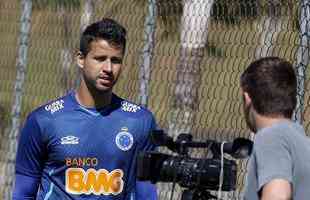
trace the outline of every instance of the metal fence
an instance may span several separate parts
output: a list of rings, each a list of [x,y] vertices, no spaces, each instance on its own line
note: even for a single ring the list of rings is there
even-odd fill
[[[160,126],[174,137],[181,133],[192,133],[195,140],[214,139],[220,141],[233,139],[237,137],[251,137],[243,119],[239,83],[239,77],[244,68],[255,58],[270,55],[283,57],[294,63],[298,77],[298,104],[294,118],[302,123],[308,132],[310,123],[308,74],[310,47],[310,0],[127,0],[65,0],[0,0],[0,90],[0,199],[11,199],[11,191],[14,175],[14,164],[18,132],[25,117],[32,109],[64,93],[77,85],[78,73],[73,58],[78,45],[79,36],[85,25],[102,17],[113,17],[128,29],[128,45],[123,76],[116,87],[116,93],[124,97],[145,105],[153,111]],[[224,194],[226,199],[241,199],[247,161],[238,161],[238,190]],[[158,184],[160,199],[170,199],[171,184]],[[177,188],[173,199],[180,199],[181,188]],[[192,157],[200,157],[204,154],[199,151],[192,151]]]

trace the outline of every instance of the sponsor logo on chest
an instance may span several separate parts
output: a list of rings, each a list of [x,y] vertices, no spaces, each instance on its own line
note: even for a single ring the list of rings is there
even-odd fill
[[[107,169],[95,169],[99,162],[98,158],[94,157],[68,157],[65,159],[65,163],[68,168],[65,173],[65,187],[67,192],[71,194],[81,195],[82,194],[91,195],[89,194],[100,195],[116,195],[120,194],[123,190],[124,183],[123,179],[124,173],[122,169],[115,169],[109,172]],[[86,167],[89,169],[82,169]]]
[[[101,169],[97,170],[91,168],[86,171],[81,168],[70,168],[66,170],[66,176],[65,180],[66,190],[68,193],[80,195],[81,194],[109,195],[116,195],[121,193],[123,189],[124,183],[123,178],[124,174],[121,169],[115,169],[110,172],[105,169]]]

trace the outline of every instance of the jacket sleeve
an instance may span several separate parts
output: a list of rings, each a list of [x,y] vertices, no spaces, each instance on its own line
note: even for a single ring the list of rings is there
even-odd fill
[[[38,189],[41,178],[42,171],[45,160],[45,154],[46,148],[42,141],[41,131],[38,123],[34,115],[30,114],[27,119],[24,126],[21,131],[19,136],[17,153],[16,157],[15,174],[15,183],[13,191],[13,200],[26,199],[35,199],[36,194]]]

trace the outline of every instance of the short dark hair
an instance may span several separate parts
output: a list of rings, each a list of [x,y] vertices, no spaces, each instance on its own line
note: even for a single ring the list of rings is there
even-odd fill
[[[83,33],[82,34],[80,41],[80,51],[84,57],[85,56],[86,56],[90,50],[90,43],[95,40],[100,39],[106,40],[109,44],[118,48],[122,48],[124,54],[126,46],[126,30],[124,27],[114,20],[109,18],[102,18],[101,20],[87,26]]]
[[[265,57],[251,63],[243,73],[241,76],[241,87],[243,91],[248,93],[252,100],[253,106],[254,108],[259,114],[267,116],[283,116],[287,118],[291,118],[294,110],[296,106],[297,98],[297,84],[295,72],[291,63],[283,59],[276,57]]]

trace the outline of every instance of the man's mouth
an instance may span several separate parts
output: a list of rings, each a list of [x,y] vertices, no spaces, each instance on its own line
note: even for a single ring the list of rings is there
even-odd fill
[[[100,83],[104,84],[107,85],[105,84],[109,85],[113,83],[113,78],[110,76],[99,76],[99,79]]]

